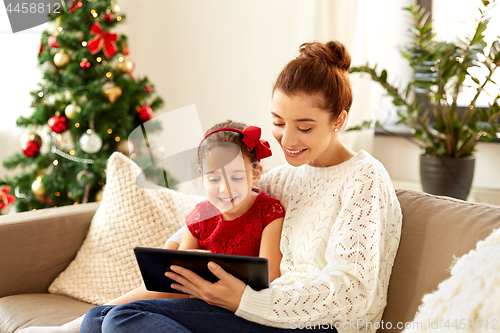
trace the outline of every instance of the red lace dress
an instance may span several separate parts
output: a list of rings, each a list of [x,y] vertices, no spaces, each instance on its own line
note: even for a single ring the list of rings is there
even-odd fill
[[[277,219],[285,216],[285,210],[279,201],[269,196],[262,192],[260,192],[250,209],[244,215],[232,220],[223,220],[221,215],[217,208],[211,204],[208,200],[198,203],[193,211],[186,216],[186,223],[193,236],[198,239],[201,248],[215,253],[239,255],[250,256],[258,256],[259,252],[262,233],[264,229],[268,224]]]

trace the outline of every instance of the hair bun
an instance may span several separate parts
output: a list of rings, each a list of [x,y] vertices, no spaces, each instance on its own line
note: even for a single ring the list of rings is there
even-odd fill
[[[307,43],[302,44],[299,50],[301,57],[317,58],[327,62],[328,63],[345,71],[349,70],[351,63],[351,58],[345,46],[341,42],[335,41],[331,41],[326,43],[315,42]]]

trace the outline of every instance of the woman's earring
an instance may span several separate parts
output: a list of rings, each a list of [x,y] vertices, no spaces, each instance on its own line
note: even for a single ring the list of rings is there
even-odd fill
[[[336,128],[335,127],[334,132],[338,132],[338,128]]]

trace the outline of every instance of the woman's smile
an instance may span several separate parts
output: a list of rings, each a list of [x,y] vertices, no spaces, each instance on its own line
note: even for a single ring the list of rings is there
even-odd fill
[[[295,149],[284,148],[285,153],[289,156],[293,157],[297,157],[307,150],[309,148]]]

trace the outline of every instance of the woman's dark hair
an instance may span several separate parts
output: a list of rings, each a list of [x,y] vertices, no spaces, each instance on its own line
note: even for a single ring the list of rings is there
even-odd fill
[[[317,95],[320,99],[320,108],[330,112],[332,120],[335,120],[343,110],[349,112],[352,102],[352,91],[348,74],[351,62],[351,57],[344,45],[337,41],[331,41],[326,43],[314,42],[302,44],[299,49],[300,53],[298,57],[287,64],[279,75],[273,89],[273,93],[278,90],[287,95],[296,95],[302,93],[310,95]]]
[[[202,159],[206,152],[210,143],[223,142],[233,143],[238,145],[243,155],[247,157],[252,164],[260,161],[256,158],[255,149],[252,151],[242,142],[243,135],[237,132],[228,130],[224,130],[213,133],[204,139],[199,148],[199,161],[201,166],[203,163]],[[226,127],[238,129],[242,131],[248,126],[243,123],[229,120],[219,123],[213,126],[206,131],[205,135],[212,131],[217,129]]]

